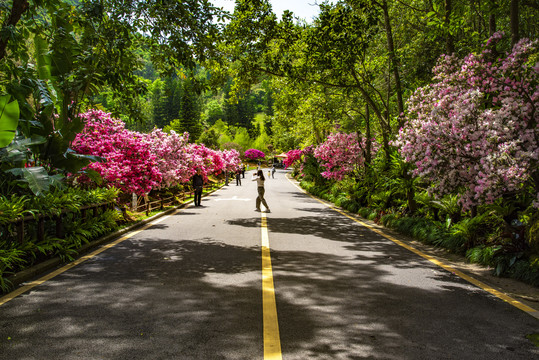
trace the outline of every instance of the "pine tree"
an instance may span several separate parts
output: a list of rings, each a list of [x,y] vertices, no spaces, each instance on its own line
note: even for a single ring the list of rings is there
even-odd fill
[[[195,142],[200,136],[203,130],[200,119],[200,105],[199,96],[194,92],[191,81],[187,80],[182,84],[182,93],[180,99],[180,112],[179,116],[180,124],[180,129],[182,132],[186,131],[190,133],[189,140],[191,142]]]

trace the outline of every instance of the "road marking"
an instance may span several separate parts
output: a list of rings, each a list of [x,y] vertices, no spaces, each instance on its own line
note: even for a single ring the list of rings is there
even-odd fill
[[[265,213],[261,213],[262,262],[262,288],[263,310],[263,326],[264,348],[264,360],[282,360],[278,320],[276,305],[274,284],[273,279],[269,241],[267,225],[267,218]]]
[[[139,229],[133,231],[114,241],[104,245],[98,249],[69,263],[58,269],[36,280],[30,282],[24,285],[0,298],[0,306],[1,306],[18,296],[47,281],[88,260],[103,252],[132,237],[154,225],[177,213],[178,209],[169,215],[163,216],[145,225]]]
[[[231,197],[233,198],[222,198],[214,199],[214,201],[251,201],[251,199],[245,198],[239,198],[236,196]]]
[[[362,221],[348,214],[342,210],[315,197],[308,193],[288,177],[290,182],[304,193],[333,210],[358,223],[402,247],[424,258],[438,266],[481,288],[485,291],[497,297],[536,318],[539,319],[539,311],[526,305],[504,293],[456,269],[429,255],[424,253],[410,245],[407,244]]]

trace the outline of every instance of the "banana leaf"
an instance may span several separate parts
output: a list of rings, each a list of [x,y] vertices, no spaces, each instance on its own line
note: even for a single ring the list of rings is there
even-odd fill
[[[17,101],[9,102],[11,96],[7,95],[2,95],[0,98],[0,147],[5,147],[11,143],[15,137],[16,131],[18,125],[19,117],[19,106]]]

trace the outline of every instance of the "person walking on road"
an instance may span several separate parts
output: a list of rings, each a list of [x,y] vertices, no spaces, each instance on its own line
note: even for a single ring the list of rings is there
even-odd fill
[[[242,172],[241,168],[236,171],[236,186],[241,186],[241,178]]]
[[[273,165],[271,171],[272,178],[274,178],[274,175],[276,171],[275,165]]]
[[[253,174],[252,181],[257,181],[257,186],[258,196],[256,199],[256,207],[255,211],[261,212],[260,206],[261,202],[265,207],[267,213],[271,212],[264,197],[265,191],[264,185],[265,179],[262,170],[258,170],[256,174]]]
[[[201,204],[201,200],[204,182],[204,179],[200,168],[198,168],[196,173],[192,178],[192,185],[194,189],[194,202],[195,206],[200,206]]]

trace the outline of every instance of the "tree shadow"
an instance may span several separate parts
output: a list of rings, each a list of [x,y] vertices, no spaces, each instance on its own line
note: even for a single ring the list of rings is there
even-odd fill
[[[0,322],[0,358],[11,359],[35,358],[134,359],[262,359],[261,248],[233,245],[217,238],[170,239],[165,226],[155,226],[153,234],[127,240],[4,305]],[[313,215],[294,218],[268,218],[269,234],[281,233],[290,239],[306,234],[338,249],[324,252],[307,247],[303,250],[271,250],[280,334],[284,359],[467,359],[528,359],[539,353],[522,335],[538,326],[535,319],[492,298],[487,300],[481,291],[356,223],[331,215],[322,217]],[[252,228],[260,226],[260,217],[230,220],[228,224]]]

